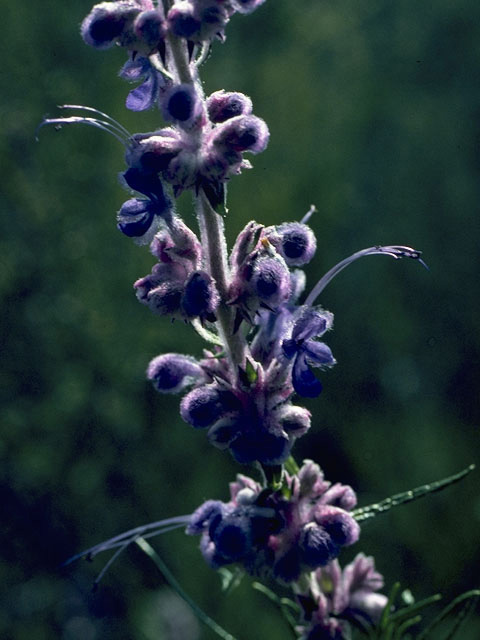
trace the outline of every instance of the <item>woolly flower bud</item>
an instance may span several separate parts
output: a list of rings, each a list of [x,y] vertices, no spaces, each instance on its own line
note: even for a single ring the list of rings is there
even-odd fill
[[[118,222],[118,229],[127,236],[138,239],[145,238],[141,243],[148,243],[151,237],[151,234],[155,233],[156,225],[153,225],[155,214],[155,205],[149,200],[133,198],[127,201],[123,204],[117,216]]]
[[[276,227],[272,227],[265,230],[265,235],[281,255],[289,266],[301,266],[309,262],[312,258],[316,249],[316,239],[314,233],[307,225],[297,222],[285,223]]]
[[[220,399],[220,391],[216,385],[207,385],[195,389],[190,392],[182,399],[180,407],[180,413],[183,420],[196,428],[208,427],[218,419],[222,413],[223,408]]]
[[[260,300],[267,305],[272,307],[276,307],[289,298],[291,291],[291,284],[290,275],[284,261],[276,257],[263,256],[257,259],[254,263],[252,276],[250,282],[251,287]]]
[[[298,437],[303,435],[307,432],[311,425],[311,414],[306,408],[286,404],[277,409],[272,419],[278,422],[282,430],[293,436]]]
[[[314,569],[327,564],[338,555],[339,548],[327,531],[322,527],[312,522],[305,525],[301,532],[299,543],[303,562],[310,567]]]
[[[189,2],[185,1],[175,3],[169,11],[167,17],[168,26],[171,32],[178,37],[182,37],[196,41],[200,33],[201,23],[195,16],[195,11],[193,5]]]
[[[190,518],[190,521],[186,529],[187,535],[196,535],[200,534],[212,519],[219,514],[221,514],[224,506],[223,502],[216,500],[208,500],[197,508]]]
[[[269,138],[269,132],[266,123],[261,119],[252,115],[242,115],[230,119],[220,125],[214,130],[212,138],[213,144],[218,147],[239,152],[249,151],[253,153],[260,153],[266,148]]]
[[[251,520],[248,513],[241,509],[213,522],[209,532],[216,547],[217,553],[224,559],[229,562],[235,562],[245,557],[251,548]]]
[[[212,123],[221,123],[236,116],[252,114],[252,103],[250,97],[238,92],[228,92],[221,90],[210,95],[206,103],[209,117]]]
[[[140,7],[133,1],[126,0],[117,2],[103,2],[94,6],[92,10],[84,20],[81,26],[81,34],[86,44],[99,49],[106,49],[112,46],[124,33],[127,28],[141,11]]]
[[[146,303],[151,311],[158,315],[174,315],[179,311],[183,289],[182,284],[175,281],[165,281],[149,291],[146,299]],[[133,286],[137,289],[138,280]],[[144,301],[138,295],[140,301]]]
[[[193,357],[187,356],[180,354],[171,353],[158,356],[151,361],[147,370],[147,377],[153,384],[158,391],[164,393],[176,393],[197,381],[201,381],[205,380],[205,375],[200,365]]]
[[[341,546],[348,546],[358,541],[360,533],[360,527],[356,520],[350,514],[343,510],[336,507],[319,507],[316,516],[316,521],[325,529],[332,538],[335,543]]]
[[[147,53],[156,50],[164,37],[166,30],[165,24],[158,10],[153,9],[151,10],[141,12],[134,21],[133,28],[135,35],[140,41],[146,45]]]
[[[166,121],[173,121],[185,125],[192,124],[194,120],[200,116],[202,112],[202,104],[193,86],[185,84],[173,85],[161,98],[161,103],[162,113]]]
[[[220,301],[219,295],[212,279],[210,275],[203,271],[198,271],[191,274],[185,285],[185,287],[181,302],[182,309],[188,319],[199,316],[211,321],[215,321],[214,313]]]
[[[129,166],[149,172],[160,172],[166,169],[173,158],[179,153],[183,146],[178,133],[172,129],[166,128],[152,134],[139,134],[132,137],[132,144],[127,148],[126,161]]]

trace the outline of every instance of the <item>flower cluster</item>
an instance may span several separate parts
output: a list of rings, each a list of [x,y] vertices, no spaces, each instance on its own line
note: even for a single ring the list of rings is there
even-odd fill
[[[375,569],[374,559],[359,553],[352,562],[342,570],[336,559],[327,565],[316,570],[312,577],[308,593],[296,596],[302,608],[304,623],[299,630],[302,634],[301,640],[340,640],[351,637],[351,624],[362,623],[374,624],[378,622],[388,600],[386,596],[377,592],[383,587],[383,577]]]
[[[178,354],[160,355],[149,364],[148,377],[160,392],[182,391],[189,386],[193,387],[182,399],[180,412],[183,419],[195,428],[208,429],[209,440],[218,448],[228,448],[237,461],[244,463],[259,462],[266,465],[281,465],[288,457],[295,439],[305,434],[310,426],[310,412],[291,403],[294,392],[307,397],[315,397],[320,393],[321,385],[310,368],[330,366],[336,363],[329,347],[318,339],[332,326],[332,314],[319,308],[294,304],[302,290],[305,278],[302,270],[289,268],[309,262],[317,246],[312,230],[304,223],[288,223],[265,228],[252,221],[239,235],[230,256],[230,278],[228,284],[228,304],[235,315],[235,331],[241,331],[243,322],[253,335],[245,361],[234,371],[221,351],[205,351],[204,358],[196,362],[196,375],[191,374],[192,361]],[[189,264],[194,281],[182,262],[181,278],[176,275],[180,268],[174,258],[181,252],[172,245],[164,259],[155,266],[150,275],[137,281],[135,285],[139,299],[158,313],[176,313],[183,307],[183,318],[197,316],[209,321],[219,298],[207,273],[193,270],[200,264]],[[163,234],[157,234],[152,244],[154,254],[161,258],[161,250],[166,244]],[[176,385],[165,384],[166,377],[183,381]],[[185,308],[186,300],[189,304],[190,315]]]
[[[227,503],[214,500],[209,500],[199,507],[191,517],[186,533],[193,535],[202,534],[201,551],[207,562],[215,568],[237,562],[250,573],[264,577],[272,577],[285,584],[298,580],[302,572],[314,570],[327,565],[339,554],[341,548],[355,543],[359,536],[359,526],[349,512],[356,504],[356,496],[350,486],[326,482],[320,467],[311,461],[306,461],[294,477],[286,474],[283,491],[271,491],[262,489],[261,485],[250,478],[242,475],[237,475],[237,481],[230,484],[231,500]]]

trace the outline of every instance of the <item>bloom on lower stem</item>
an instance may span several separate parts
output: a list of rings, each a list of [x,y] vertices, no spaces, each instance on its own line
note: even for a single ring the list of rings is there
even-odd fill
[[[299,579],[301,573],[326,566],[338,555],[342,547],[355,543],[359,536],[359,526],[348,511],[355,505],[355,494],[349,486],[335,485],[337,491],[328,493],[332,486],[324,478],[320,468],[310,461],[305,461],[297,477],[285,475],[283,489],[278,491],[263,490],[252,478],[241,475],[230,485],[231,499],[228,503],[209,500],[193,513],[186,533],[202,536],[201,549],[205,559],[214,568],[237,562],[251,574],[264,577],[272,577],[282,583],[290,583]]]
[[[342,569],[336,559],[326,566],[318,569],[312,576],[309,592],[299,594],[298,600],[303,612],[304,624],[299,629],[302,633],[301,640],[348,640],[351,636],[351,623],[356,621],[369,624],[377,624],[388,600],[386,596],[377,592],[383,587],[383,577],[375,569],[374,559],[359,553],[352,562]]]

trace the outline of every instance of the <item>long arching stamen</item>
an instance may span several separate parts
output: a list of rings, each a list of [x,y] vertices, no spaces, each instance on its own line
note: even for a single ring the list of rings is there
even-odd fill
[[[302,224],[308,224],[308,222],[314,213],[318,211],[315,205],[313,204],[312,204],[309,209],[299,222]]]
[[[72,117],[60,118],[47,118],[43,120],[37,128],[36,133],[36,138],[38,141],[38,130],[44,126],[52,124],[60,127],[66,124],[86,124],[98,128],[107,132],[114,136],[124,146],[129,142],[129,137],[116,129],[113,124],[107,121],[104,121],[93,118],[81,116],[70,116]]]
[[[94,581],[93,590],[95,590],[105,574],[115,561],[128,546],[138,538],[136,535],[135,538],[124,543],[120,547],[107,562],[99,573]]]
[[[349,257],[340,262],[331,269],[318,281],[305,301],[305,305],[311,306],[330,281],[347,266],[358,259],[370,255],[388,255],[396,259],[406,258],[411,258],[419,261],[427,269],[429,268],[421,258],[421,252],[406,246],[391,246],[376,246],[365,249],[355,253]]]
[[[81,110],[98,114],[107,120],[113,123],[118,129],[123,131],[128,137],[132,137],[131,136],[130,132],[119,122],[109,115],[95,108],[82,105],[78,105],[67,104],[63,105],[57,105],[59,109],[70,109]]]
[[[149,537],[155,535],[188,525],[191,515],[184,516],[179,516],[143,525],[130,530],[116,536],[108,540],[98,544],[73,556],[64,562],[62,566],[66,566],[79,559],[87,557],[93,559],[97,554],[110,549],[116,548],[128,541],[128,544],[133,541],[137,536],[143,536],[147,532]],[[153,533],[152,529],[156,530]]]

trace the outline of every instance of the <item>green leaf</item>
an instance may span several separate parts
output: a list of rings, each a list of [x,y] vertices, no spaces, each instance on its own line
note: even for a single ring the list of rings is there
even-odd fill
[[[171,587],[190,607],[199,620],[207,626],[223,640],[236,640],[233,636],[225,630],[206,614],[184,590],[157,553],[145,539],[140,537],[134,541],[142,551],[153,561],[157,568]]]
[[[390,592],[389,597],[387,603],[384,608],[377,629],[377,637],[381,638],[381,631],[385,631],[389,622],[390,613],[394,602],[400,589],[400,583],[396,582],[393,586]]]
[[[235,589],[239,586],[245,574],[245,573],[239,566],[231,570],[225,567],[221,567],[218,571],[219,576],[220,575],[222,583],[221,587],[223,592],[227,595],[231,593]]]
[[[436,618],[430,622],[430,623],[418,636],[417,640],[424,640],[431,637],[431,632],[446,618],[455,610],[455,608],[463,602],[473,599],[475,603],[480,597],[480,590],[476,589],[465,592],[456,598],[445,607]]]
[[[286,471],[291,475],[297,475],[300,469],[300,468],[296,462],[292,455],[290,455],[284,464],[285,466]]]
[[[439,601],[443,597],[439,594],[435,594],[406,607],[400,609],[391,614],[390,619],[393,622],[403,621],[405,618],[409,617],[413,614],[417,614],[421,610],[429,605]]]
[[[297,618],[292,615],[293,611],[298,618],[300,611],[300,607],[295,602],[288,598],[281,598],[266,586],[258,582],[253,582],[252,587],[267,597],[273,604],[279,608],[294,634],[296,635],[295,629],[298,623]]]
[[[420,498],[427,495],[441,490],[461,480],[476,468],[473,464],[458,473],[441,480],[423,485],[412,490],[400,493],[385,499],[381,502],[372,504],[352,511],[353,517],[359,522],[370,519],[393,508]]]
[[[423,618],[419,615],[413,617],[406,620],[396,627],[393,637],[393,640],[402,640],[403,637],[406,630],[415,625],[419,623]]]
[[[191,325],[200,336],[206,341],[217,346],[223,347],[223,343],[221,339],[216,334],[209,330],[204,327],[201,323],[197,317],[191,321]]]
[[[446,636],[445,640],[453,640],[457,635],[461,628],[468,618],[473,612],[477,604],[478,597],[474,597],[469,599],[460,610],[456,616],[449,634]]]
[[[258,373],[257,369],[251,359],[247,357],[246,359],[246,363],[245,370],[246,376],[250,384],[252,385],[257,381],[258,377]]]

